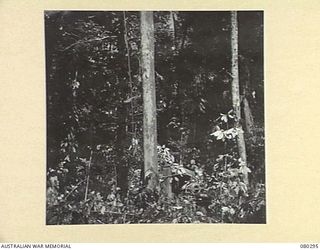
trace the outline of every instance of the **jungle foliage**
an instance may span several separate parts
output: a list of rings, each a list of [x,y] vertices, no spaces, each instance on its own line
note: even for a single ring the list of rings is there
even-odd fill
[[[148,175],[144,168],[143,147],[143,91],[141,71],[141,42],[140,13],[119,11],[100,12],[96,11],[47,11],[45,15],[46,55],[47,127],[47,224],[162,223],[265,223],[265,161],[264,116],[263,31],[263,12],[249,11],[238,11],[238,52],[241,116],[238,121],[232,102],[231,18],[229,11],[208,12],[153,11],[154,29],[154,68],[156,95],[157,133],[157,149],[160,187],[156,190],[149,190],[146,186]],[[240,157],[236,140],[240,134],[244,135],[246,150],[246,164]],[[248,183],[243,179],[248,175]],[[238,122],[243,126],[239,130]]]

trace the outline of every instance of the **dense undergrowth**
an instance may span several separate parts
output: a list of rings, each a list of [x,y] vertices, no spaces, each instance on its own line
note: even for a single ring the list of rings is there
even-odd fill
[[[215,127],[215,131],[208,138],[208,143],[218,143],[229,144],[227,151],[205,164],[200,164],[199,150],[187,148],[183,150],[189,153],[184,164],[177,163],[169,148],[164,145],[158,147],[158,159],[159,169],[166,167],[171,167],[171,176],[160,175],[160,187],[158,191],[152,192],[146,188],[141,180],[141,169],[142,153],[140,147],[134,150],[134,158],[132,155],[133,149],[129,152],[127,157],[134,159],[129,176],[129,189],[124,195],[117,185],[114,173],[108,164],[104,165],[105,174],[91,168],[90,179],[86,179],[90,159],[74,157],[73,163],[65,149],[66,155],[56,171],[48,172],[47,209],[47,224],[66,224],[145,223],[265,223],[266,219],[265,188],[263,176],[264,165],[260,165],[246,167],[232,150],[235,146],[237,133],[243,133],[232,128],[225,129],[228,123],[220,119]],[[255,142],[248,151],[256,158],[263,157],[263,137],[256,128],[255,136],[249,138]],[[113,149],[105,145],[98,145],[96,149],[96,157],[100,156],[105,162],[110,164],[114,159],[112,153]],[[163,191],[162,184],[166,178],[170,179],[173,193],[172,197],[168,197]],[[249,185],[244,184],[243,177],[245,171],[249,172],[250,180]],[[72,180],[68,177],[71,168],[76,169],[77,177]],[[250,169],[255,169],[253,175]]]

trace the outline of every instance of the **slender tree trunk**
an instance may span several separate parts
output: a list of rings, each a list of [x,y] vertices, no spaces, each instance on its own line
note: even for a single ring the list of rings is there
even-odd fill
[[[170,11],[169,22],[169,31],[172,39],[173,47],[175,47],[175,23],[174,12],[172,11]]]
[[[123,11],[123,15],[124,31],[124,40],[126,48],[127,58],[128,75],[129,79],[130,97],[131,98],[132,98],[130,102],[131,122],[130,126],[133,138],[136,139],[136,132],[134,120],[134,108],[135,100],[133,90],[133,86],[132,73],[131,66],[130,49],[128,39],[129,41],[128,37],[127,20],[125,11]]]
[[[88,194],[89,188],[90,176],[90,172],[92,160],[93,149],[91,149],[89,161],[87,169],[87,173],[86,184],[85,195],[84,200],[86,203]]]
[[[243,101],[242,99],[243,106],[243,110],[245,125],[246,132],[248,135],[252,135],[253,133],[254,121],[249,102],[247,98],[250,84],[250,74],[249,63],[247,59],[243,57],[242,56],[242,60],[240,60],[240,63],[243,64],[244,73],[243,82],[244,80],[243,93]]]
[[[248,100],[247,100],[246,96],[244,96],[243,101],[243,109],[244,113],[245,123],[246,132],[250,135],[254,134],[253,133],[253,130],[254,122],[251,110],[249,104]]]
[[[159,189],[159,178],[157,158],[157,138],[156,105],[155,82],[154,57],[154,36],[153,11],[141,11],[141,49],[142,53],[141,64],[142,73],[143,95],[143,127],[144,161],[144,169],[147,188],[154,191]]]
[[[185,120],[184,105],[184,96],[182,88],[182,86],[181,82],[179,82],[178,89],[178,98],[180,110],[180,117],[181,127],[183,128],[185,124]],[[184,144],[183,146],[184,135],[182,131],[181,132],[180,139],[179,139],[181,147],[180,154],[179,164],[182,165],[183,165],[184,155]]]
[[[126,90],[125,83],[121,81],[116,77],[117,84],[119,87],[121,93],[120,97],[121,101],[117,108],[118,124],[116,131],[116,152],[118,161],[116,168],[116,179],[117,185],[120,189],[120,192],[123,197],[127,194],[128,186],[128,171],[129,173],[128,163],[125,156],[125,149],[127,145],[127,115],[128,111],[126,105],[123,101],[126,97]]]
[[[241,123],[241,109],[240,102],[239,79],[239,74],[238,51],[238,31],[237,12],[232,10],[231,15],[231,48],[232,52],[231,59],[232,64],[231,68],[232,80],[232,102],[234,111],[236,116],[236,120],[235,125],[239,131],[237,141],[239,154],[242,161],[245,166],[247,166],[246,151],[244,136]],[[248,185],[248,174],[245,170],[243,181]]]

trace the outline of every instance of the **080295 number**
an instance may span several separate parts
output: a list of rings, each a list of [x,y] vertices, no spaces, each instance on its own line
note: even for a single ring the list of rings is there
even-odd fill
[[[303,243],[305,244],[300,244],[300,248],[307,249],[318,249],[318,247],[319,249],[318,244],[307,244]]]

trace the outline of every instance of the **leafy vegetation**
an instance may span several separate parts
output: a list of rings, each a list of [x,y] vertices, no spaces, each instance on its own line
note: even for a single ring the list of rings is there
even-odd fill
[[[51,11],[45,13],[46,43],[47,119],[47,224],[160,223],[265,223],[264,103],[263,58],[263,12],[238,12],[239,75],[241,108],[241,120],[233,108],[231,88],[233,77],[231,71],[231,25],[230,12],[154,12],[155,80],[156,91],[158,175],[159,186],[154,190],[147,189],[149,173],[144,166],[143,135],[143,90],[141,72],[141,53],[140,16],[138,12],[105,12]],[[238,149],[238,137],[244,135],[246,150],[246,162],[242,159]]]

